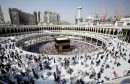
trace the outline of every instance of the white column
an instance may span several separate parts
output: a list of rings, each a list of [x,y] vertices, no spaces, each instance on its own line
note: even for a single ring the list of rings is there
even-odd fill
[[[113,29],[113,34],[114,36],[115,29]]]

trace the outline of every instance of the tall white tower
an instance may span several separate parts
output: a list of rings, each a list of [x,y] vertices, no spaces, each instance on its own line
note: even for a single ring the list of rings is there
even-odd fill
[[[81,17],[81,11],[82,7],[80,6],[78,7],[77,8],[78,12],[77,17],[77,19],[80,19]]]
[[[78,11],[76,19],[76,24],[80,24],[78,23],[82,22],[81,11],[82,7],[81,6],[77,7],[77,9]]]

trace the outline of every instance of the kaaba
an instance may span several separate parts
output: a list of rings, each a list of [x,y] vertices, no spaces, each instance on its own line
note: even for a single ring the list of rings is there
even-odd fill
[[[70,49],[70,39],[63,37],[59,37],[54,39],[55,43],[55,48],[59,51],[57,52],[69,51]]]

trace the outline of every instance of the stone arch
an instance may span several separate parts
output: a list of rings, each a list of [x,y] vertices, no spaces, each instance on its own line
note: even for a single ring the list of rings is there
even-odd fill
[[[42,28],[42,27],[40,27],[39,29],[41,32]]]
[[[96,30],[97,29],[93,28],[94,32],[96,32]]]
[[[108,29],[107,34],[109,34],[110,30],[111,29]]]
[[[91,32],[91,28],[89,28],[89,32]]]
[[[60,30],[60,27],[58,27],[58,30]]]
[[[69,27],[69,30],[72,30],[72,27]]]
[[[109,35],[111,33],[111,29],[109,29]]]
[[[29,30],[29,28],[26,28],[27,33]]]
[[[50,29],[48,28],[50,27],[46,27],[46,30]]]
[[[98,28],[94,28],[95,32],[98,32]]]
[[[16,34],[18,32],[16,28],[14,29],[15,31]]]
[[[85,31],[85,27],[83,27],[83,31]]]
[[[91,32],[93,32],[93,28],[91,28]]]
[[[2,34],[6,34],[6,30],[4,29],[2,29]]]
[[[31,28],[32,31],[34,31],[34,28]]]
[[[49,31],[51,27],[48,27],[48,29]]]
[[[47,30],[47,27],[45,27],[45,30]]]
[[[90,33],[91,32],[91,28],[89,28]]]
[[[103,33],[103,29],[101,29],[101,33]]]
[[[37,31],[37,28],[33,28],[33,31]]]
[[[20,29],[21,28],[18,28],[18,32],[21,32]]]
[[[91,32],[91,28],[89,28],[90,33]]]
[[[29,31],[32,31],[31,27],[30,29],[29,27]]]
[[[67,30],[70,30],[69,26],[68,28],[67,26]]]
[[[24,32],[26,32],[26,28],[24,28]]]
[[[71,30],[71,27],[69,27],[69,30]]]
[[[91,32],[93,32],[93,28],[91,28]]]
[[[83,29],[84,28],[80,27],[80,30],[83,31]]]
[[[93,28],[91,28],[91,32],[93,32]]]
[[[101,29],[99,27],[98,32],[99,34]]]
[[[46,27],[46,31],[47,30],[51,27]]]
[[[21,28],[21,32],[24,32],[24,30],[25,29]]]
[[[54,30],[57,30],[57,27],[55,27]]]
[[[88,28],[86,28],[86,31],[88,31]]]
[[[46,30],[46,27],[44,27],[44,30]]]
[[[35,31],[35,28],[32,28],[32,31]]]
[[[70,26],[69,28],[68,26],[68,30],[71,30]]]
[[[109,29],[105,29],[105,34],[107,34],[108,30]]]
[[[11,33],[15,33],[14,29],[11,29]]]
[[[114,35],[117,35],[118,34],[118,30],[116,29],[114,33]]]
[[[53,27],[53,30],[55,30],[55,27]]]
[[[92,32],[94,32],[94,28],[92,28]]]
[[[78,26],[78,31],[80,31],[80,28]]]
[[[96,32],[99,33],[99,28],[98,29],[97,27]]]
[[[58,27],[56,27],[56,30],[58,30]]]
[[[88,28],[88,31],[90,31],[90,28]]]
[[[30,27],[29,29],[28,27],[28,31],[31,31]]]
[[[111,29],[110,35],[113,35],[113,29]]]
[[[55,27],[55,30],[57,30],[57,27]]]
[[[7,34],[10,33],[12,32],[8,29],[7,30]]]
[[[54,27],[54,29],[55,31],[57,27]]]
[[[93,28],[93,32],[95,32],[95,28]]]
[[[97,30],[98,29],[94,28],[94,31],[97,32]]]

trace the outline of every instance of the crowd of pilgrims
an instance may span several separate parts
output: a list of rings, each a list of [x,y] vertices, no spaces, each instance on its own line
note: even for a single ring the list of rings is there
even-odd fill
[[[111,42],[109,43],[108,47],[112,45],[112,49],[105,48],[104,51],[105,52],[100,52],[95,54],[89,55],[77,56],[77,55],[70,57],[53,57],[41,54],[37,55],[29,53],[27,53],[21,50],[18,50],[15,45],[15,39],[7,39],[9,40],[2,41],[0,44],[0,82],[2,82],[2,81],[8,84],[35,84],[35,81],[39,79],[41,79],[46,80],[49,76],[53,76],[54,79],[53,80],[59,84],[65,84],[69,81],[72,84],[76,84],[103,83],[103,82],[112,80],[110,77],[104,76],[104,78],[102,78],[102,74],[103,74],[105,69],[111,68],[112,69],[112,73],[114,76],[114,78],[120,78],[117,73],[112,66],[108,63],[107,62],[109,57],[111,56],[115,61],[114,60],[114,65],[116,65],[116,67],[121,67],[121,62],[116,60],[121,58],[129,63],[130,63],[130,59],[129,59],[125,56],[127,56],[126,53],[128,50],[128,49],[121,46],[124,46],[124,43],[117,43],[117,47],[119,50],[117,51]],[[77,69],[77,73],[78,75],[73,74],[76,70],[71,66],[75,66],[78,65],[78,64],[87,68],[89,67],[89,71],[87,70],[83,71],[83,69],[82,69],[78,71]],[[64,74],[65,75],[69,75],[69,80],[61,76],[63,76],[63,68],[65,70],[67,74]],[[129,67],[127,71],[126,69],[126,74],[124,74],[124,76],[128,76],[130,74],[130,70]],[[48,70],[47,71],[47,73],[43,75],[44,74],[39,74],[40,72]],[[98,72],[95,70],[95,67],[97,67],[100,66],[100,68]],[[91,80],[84,80],[85,77],[87,77]],[[86,63],[88,62],[86,61],[90,61],[90,65]],[[55,67],[52,66],[52,64],[55,64]],[[130,54],[129,53],[129,58],[130,58]],[[80,78],[77,77],[81,76],[80,77]],[[112,61],[111,59],[110,62]]]
[[[34,45],[29,47],[27,50],[28,51],[38,53],[44,54],[55,55],[61,55],[59,54],[64,55],[68,55],[81,54],[85,54],[95,51],[99,50],[97,49],[99,48],[95,48],[95,47],[88,44],[84,42],[80,42],[75,40],[71,40],[70,43],[70,51],[66,52],[58,52],[56,48],[55,47],[55,42],[51,41],[49,42],[45,41],[35,44]]]

